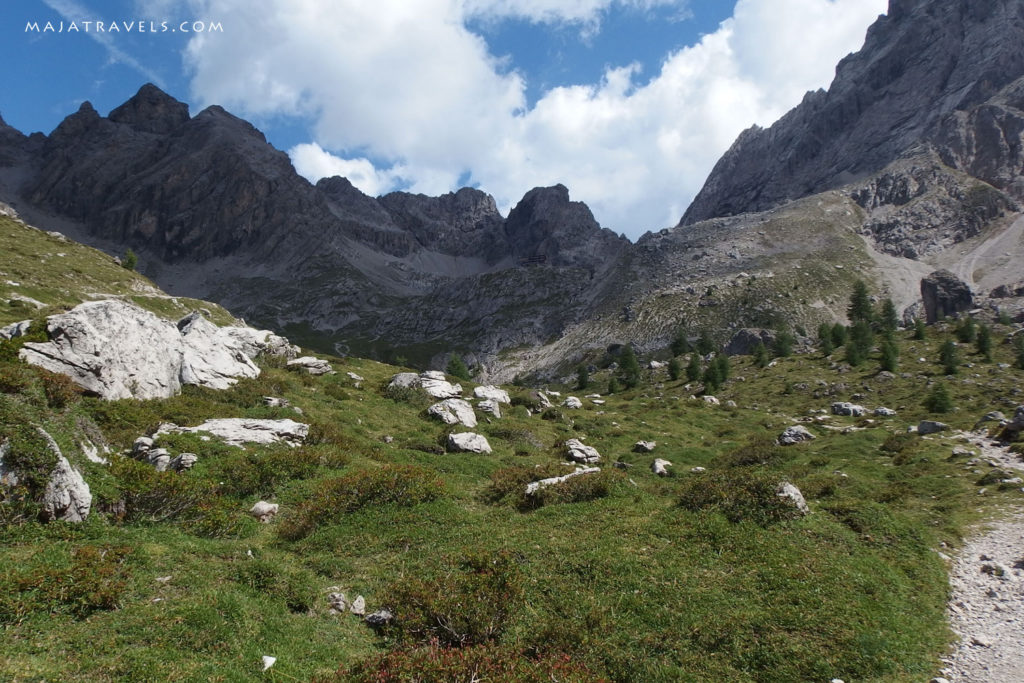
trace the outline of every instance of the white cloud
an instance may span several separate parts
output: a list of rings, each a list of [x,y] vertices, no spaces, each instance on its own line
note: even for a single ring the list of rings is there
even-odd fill
[[[697,44],[667,56],[656,74],[645,83],[636,64],[608,68],[601,82],[551,89],[527,108],[524,76],[490,53],[484,39],[465,28],[468,16],[517,17],[540,21],[594,24],[613,2],[642,9],[671,0],[379,0],[373,4],[356,0],[189,0],[195,13],[224,23],[225,34],[196,34],[187,48],[194,96],[201,104],[219,103],[245,116],[296,114],[312,118],[314,143],[291,149],[293,161],[302,174],[343,173],[371,195],[393,189],[403,178],[417,192],[436,194],[451,190],[466,174],[507,208],[534,186],[564,182],[574,198],[588,202],[602,224],[632,236],[676,223],[719,156],[743,129],[754,123],[767,125],[800,101],[805,91],[829,85],[837,60],[860,47],[868,24],[886,9],[887,0],[738,0],[733,17]]]
[[[295,145],[288,153],[297,172],[314,183],[323,177],[340,176],[345,177],[357,188],[367,195],[376,196],[386,193],[402,181],[400,169],[379,170],[368,160],[364,158],[347,159],[331,154],[315,143]]]

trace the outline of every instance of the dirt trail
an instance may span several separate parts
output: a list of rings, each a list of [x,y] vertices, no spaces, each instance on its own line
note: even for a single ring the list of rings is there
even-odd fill
[[[985,241],[965,256],[960,257],[954,270],[955,274],[977,292],[985,292],[1001,284],[1018,281],[1021,276],[1021,258],[1024,253],[1024,217],[1020,217],[1005,230]]]
[[[951,567],[950,580],[952,594],[948,608],[950,625],[960,639],[953,653],[942,660],[944,664],[941,674],[952,683],[1021,683],[1024,679],[1024,508],[1007,510],[1006,517],[987,526],[966,544]],[[980,469],[988,469],[994,465],[1004,470],[1024,470],[1024,466],[1019,458],[985,437],[984,433],[964,434],[981,455],[977,458]]]

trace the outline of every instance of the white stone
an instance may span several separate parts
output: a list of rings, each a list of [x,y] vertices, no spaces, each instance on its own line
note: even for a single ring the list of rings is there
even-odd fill
[[[287,361],[287,367],[306,371],[309,375],[319,376],[329,374],[335,374],[329,362],[325,360],[311,356],[305,356]]]
[[[581,409],[583,405],[580,399],[573,396],[569,396],[562,402],[562,406],[568,409]]]
[[[585,464],[593,464],[601,461],[601,456],[595,448],[585,445],[577,439],[570,439],[565,442],[565,446],[567,450],[567,457],[572,461]]]
[[[691,467],[690,472],[694,474],[698,474],[703,473],[707,471],[705,467],[697,466],[696,466],[692,468]]]
[[[477,419],[472,406],[464,400],[454,398],[445,400],[428,407],[427,413],[439,419],[446,424],[451,425],[460,424],[470,428],[477,427]]]
[[[261,659],[263,666],[263,670],[264,672],[271,668],[276,662],[277,658],[270,656],[264,655]]]
[[[268,330],[260,330],[245,326],[227,326],[219,329],[222,337],[231,340],[233,346],[252,359],[262,356],[276,356],[291,359],[296,358],[300,352],[299,346],[291,344],[289,340]]]
[[[794,484],[787,482],[781,482],[776,490],[776,494],[781,498],[786,499],[792,503],[802,514],[809,514],[810,510],[800,490]]]
[[[254,517],[264,524],[269,523],[278,512],[279,508],[279,504],[260,501],[253,505],[249,512]]]
[[[861,417],[865,415],[867,411],[863,406],[857,405],[847,402],[834,402],[831,406],[832,414],[839,416]]]
[[[636,442],[633,448],[633,452],[644,453],[649,453],[655,450],[658,442],[652,441],[646,441],[643,440]]]
[[[707,396],[707,395],[703,397],[703,401],[707,404],[712,405],[720,405],[720,402],[718,398],[714,396]]]
[[[897,411],[884,407],[875,408],[874,415],[878,417],[892,417],[897,415]]]
[[[464,433],[455,433],[449,434],[447,442],[448,450],[458,452],[468,452],[490,454],[492,450],[488,442],[484,436],[475,433],[468,432]]]
[[[358,616],[364,616],[366,608],[365,599],[364,597],[360,595],[353,600],[349,607],[350,612]]]
[[[188,453],[182,453],[170,460],[168,467],[176,472],[181,472],[192,468],[198,460],[198,456],[196,454]]]
[[[658,476],[663,477],[670,475],[669,474],[667,467],[672,467],[672,463],[667,460],[658,458],[660,459],[655,459],[651,466],[652,472]]]
[[[526,495],[532,495],[544,488],[564,482],[574,477],[601,472],[600,468],[594,467],[578,469],[571,473],[562,476],[543,479],[527,484],[526,491]]]
[[[778,443],[783,446],[793,445],[799,443],[814,440],[816,437],[804,427],[799,425],[795,425],[787,428],[778,438]]]
[[[651,360],[648,365],[649,369],[655,370],[660,369],[666,367],[667,363],[659,362],[660,361]]]
[[[507,392],[499,387],[487,385],[477,386],[474,390],[474,396],[479,399],[487,399],[495,401],[499,403],[510,404],[511,400]]]
[[[498,401],[491,399],[486,399],[479,402],[477,406],[480,411],[491,415],[499,419],[502,417],[501,413],[500,404]]]

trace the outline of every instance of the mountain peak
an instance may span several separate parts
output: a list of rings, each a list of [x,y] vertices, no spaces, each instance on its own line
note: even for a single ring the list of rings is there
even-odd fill
[[[128,125],[142,132],[161,134],[170,133],[189,120],[188,106],[169,95],[153,84],[147,83],[141,87],[135,95],[120,106],[110,112],[108,119],[114,122]]]
[[[1017,0],[890,0],[889,14],[881,16],[868,30],[864,48],[840,62],[829,91],[812,94],[767,130],[749,129],[720,160],[680,223],[690,224],[709,218],[766,210],[783,202],[841,186],[879,171],[915,145],[932,140],[944,117],[982,104],[1024,73],[1024,5]]]

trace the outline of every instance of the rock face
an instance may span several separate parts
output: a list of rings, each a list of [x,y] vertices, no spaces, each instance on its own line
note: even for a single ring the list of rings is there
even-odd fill
[[[427,413],[439,419],[446,424],[451,425],[460,424],[469,428],[473,428],[477,426],[477,420],[472,406],[467,402],[461,399],[447,399],[429,407]]]
[[[47,319],[48,342],[26,343],[20,354],[23,360],[56,373],[65,374],[85,390],[106,399],[136,398],[140,399],[165,398],[177,394],[184,383],[225,390],[241,377],[257,377],[260,371],[243,351],[244,344],[238,340],[238,328],[219,328],[197,314],[189,315],[176,326],[131,303],[119,300],[103,300],[81,304],[67,313],[52,316]]]
[[[710,218],[763,210],[787,201],[835,188],[882,169],[916,144],[927,142],[937,147],[948,165],[967,169],[998,188],[1018,191],[1020,163],[1020,107],[1013,97],[1000,97],[1024,72],[1024,55],[1018,48],[1024,40],[1024,7],[1014,0],[891,0],[888,12],[869,29],[863,50],[842,60],[829,90],[808,93],[803,102],[767,130],[757,127],[744,131],[715,167],[705,185],[683,217],[681,224],[691,224]]]
[[[932,273],[921,281],[921,294],[924,304],[927,322],[933,323],[942,318],[955,315],[959,313],[971,310],[974,306],[973,295],[969,286],[947,270],[941,270]]]
[[[762,343],[767,349],[771,349],[775,342],[777,335],[776,331],[759,328],[745,328],[736,332],[724,348],[724,352],[729,356],[744,355],[752,355],[758,343]]]

